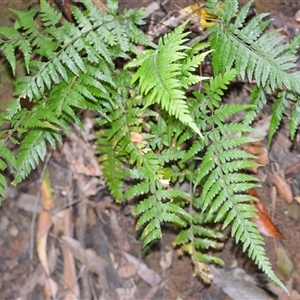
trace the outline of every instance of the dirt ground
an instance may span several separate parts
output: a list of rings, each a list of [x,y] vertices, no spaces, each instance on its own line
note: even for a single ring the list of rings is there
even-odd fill
[[[176,233],[167,227],[163,239],[149,248],[143,249],[135,231],[135,221],[131,214],[133,205],[117,205],[110,197],[104,182],[92,148],[85,140],[81,132],[74,131],[74,139],[66,141],[63,146],[49,154],[45,170],[42,166],[32,173],[28,179],[16,188],[10,187],[0,210],[0,299],[47,299],[56,288],[56,299],[197,299],[209,300],[220,299],[282,299],[300,300],[300,200],[300,133],[292,143],[288,138],[288,113],[269,149],[265,138],[261,144],[252,145],[251,150],[266,162],[257,170],[253,170],[262,183],[262,188],[257,190],[258,195],[265,206],[272,221],[285,239],[265,237],[266,249],[276,274],[288,287],[291,294],[291,298],[277,287],[267,285],[264,277],[230,237],[226,240],[224,249],[217,254],[224,260],[225,264],[222,269],[212,268],[215,279],[211,285],[206,284],[194,275],[193,267],[188,257],[183,256],[171,245]],[[155,10],[155,1],[147,0],[122,0],[119,9],[128,8],[149,7],[149,27],[166,16],[165,12],[176,11],[193,3],[193,0],[171,0]],[[0,109],[5,107],[11,96],[13,89],[8,69],[2,57],[0,68]],[[299,33],[300,26],[291,15],[284,15],[274,6],[273,11],[275,20],[273,24],[274,28],[282,27],[289,36]],[[246,102],[249,98],[249,88],[246,83],[239,83],[231,86],[225,101]],[[0,26],[11,25],[11,16],[7,12],[7,8],[25,9],[28,4],[20,1],[1,1]],[[270,99],[268,104],[254,125],[267,135],[270,112],[275,99]],[[45,217],[41,207],[51,207],[52,214]],[[52,192],[51,204],[46,191]],[[287,190],[292,192],[292,199],[289,198]],[[45,232],[40,228],[48,228]],[[44,275],[46,269],[49,276]],[[87,122],[90,115],[86,115]]]

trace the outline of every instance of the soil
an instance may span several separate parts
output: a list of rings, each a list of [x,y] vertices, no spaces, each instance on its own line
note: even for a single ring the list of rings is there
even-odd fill
[[[84,140],[81,133],[77,132],[74,139],[49,155],[47,167],[52,194],[51,204],[45,200],[45,189],[42,185],[42,174],[46,174],[42,166],[32,173],[26,181],[16,187],[10,187],[0,210],[0,299],[47,299],[55,287],[57,291],[55,299],[217,299],[239,299],[231,295],[225,287],[225,281],[206,284],[196,276],[190,259],[178,252],[172,245],[175,234],[169,227],[160,241],[147,248],[143,249],[135,231],[135,221],[131,214],[132,208],[130,204],[124,205],[116,204],[111,198],[101,177],[99,168],[93,155],[93,149]],[[251,291],[261,289],[268,299],[297,299],[300,292],[300,171],[300,134],[297,134],[294,143],[288,139],[288,114],[269,148],[266,139],[259,146],[265,154],[267,163],[254,172],[261,181],[262,187],[257,192],[276,228],[284,235],[285,239],[265,237],[265,247],[276,275],[289,287],[291,298],[274,287],[262,285],[266,280],[253,263],[242,252],[240,245],[236,245],[232,238],[227,239],[223,250],[215,253],[225,261],[223,269],[217,269],[218,278],[224,278],[224,273],[231,281],[230,286],[245,290],[250,298],[250,291],[240,283],[251,282]],[[13,91],[12,78],[4,58],[0,58],[0,109],[4,108],[10,100]],[[290,14],[283,15],[281,9],[272,8],[275,18],[274,27],[283,27],[286,33],[293,35],[299,32],[299,23],[295,22]],[[12,25],[12,15],[7,12],[8,6],[24,11],[29,3],[18,1],[11,2],[2,0],[0,14],[0,26]],[[249,88],[246,83],[232,86],[225,101],[243,102],[249,100]],[[165,16],[165,11],[174,11],[194,3],[192,0],[170,0],[153,14],[156,20]],[[150,0],[122,0],[119,9],[144,7],[156,2]],[[256,123],[257,128],[262,129],[267,125],[273,100],[271,99]],[[286,195],[276,186],[274,176],[280,177],[281,185],[285,184],[292,190],[293,198],[287,203]],[[79,176],[77,170],[81,167],[78,156],[85,159],[85,167]],[[49,230],[42,233],[39,229],[43,222],[49,225]],[[48,205],[52,213],[43,215],[42,208]],[[233,274],[234,269],[238,271],[239,281]],[[266,299],[254,296],[250,299]],[[77,153],[74,149],[84,149]],[[49,276],[44,276],[47,269]]]

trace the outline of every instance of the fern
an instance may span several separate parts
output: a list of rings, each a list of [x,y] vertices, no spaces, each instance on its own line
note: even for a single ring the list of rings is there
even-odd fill
[[[147,101],[146,106],[156,103],[161,104],[162,108],[166,110],[169,114],[174,116],[182,122],[189,125],[195,132],[201,136],[200,130],[196,125],[194,120],[190,116],[187,103],[185,102],[186,98],[184,90],[188,85],[196,83],[205,78],[193,74],[192,72],[203,60],[208,52],[193,57],[185,60],[188,54],[184,52],[189,48],[182,44],[187,41],[186,37],[189,33],[182,33],[187,21],[176,28],[172,34],[167,34],[159,43],[157,49],[144,51],[144,53],[127,65],[127,67],[140,66],[139,70],[133,75],[132,83],[138,80],[141,92],[147,95]]]
[[[117,0],[109,0],[107,4],[107,14],[100,13],[89,0],[83,1],[84,9],[72,8],[75,24],[62,19],[62,15],[42,0],[39,11],[31,10],[25,13],[12,10],[17,18],[14,28],[0,28],[0,48],[15,75],[18,51],[22,53],[26,75],[16,79],[14,97],[5,113],[0,114],[0,125],[9,124],[9,129],[1,131],[0,150],[0,169],[5,170],[9,165],[15,176],[13,183],[18,184],[45,158],[48,144],[54,149],[57,142],[62,143],[62,133],[71,134],[70,123],[83,127],[77,112],[86,109],[94,110],[100,118],[94,120],[99,128],[96,145],[103,173],[112,196],[119,202],[132,197],[139,200],[134,212],[144,246],[162,236],[162,228],[165,223],[174,223],[179,233],[173,243],[191,255],[196,271],[202,276],[207,276],[206,264],[223,262],[209,250],[222,247],[224,236],[213,224],[222,222],[223,229],[231,224],[231,233],[235,240],[243,244],[243,249],[271,279],[284,288],[273,272],[263,247],[263,240],[251,219],[256,217],[255,210],[248,202],[254,199],[247,194],[247,190],[258,185],[257,179],[244,173],[244,169],[253,166],[253,156],[242,150],[242,145],[257,140],[249,137],[252,132],[251,123],[266,103],[267,95],[276,90],[278,95],[272,114],[269,141],[277,130],[286,110],[291,108],[290,123],[290,135],[294,138],[300,117],[299,102],[299,72],[293,72],[300,37],[296,37],[288,43],[282,44],[282,37],[277,35],[277,31],[264,32],[270,21],[264,19],[268,14],[258,15],[244,25],[251,2],[239,10],[237,0],[227,0],[223,3],[215,0],[206,0],[207,11],[217,17],[215,24],[208,30],[209,43],[197,43],[187,46],[189,32],[185,31],[186,22],[159,40],[158,45],[151,43],[138,27],[143,24],[143,11],[125,11],[119,16]],[[254,83],[249,104],[223,104],[223,98],[225,91],[236,76]],[[211,52],[214,75],[210,79],[195,74],[198,67]],[[189,87],[204,80],[203,91],[191,92]],[[0,195],[4,194],[7,183],[4,176],[0,173]],[[24,97],[33,103],[33,109],[22,108],[20,102]],[[20,144],[16,159],[9,149],[9,143]],[[244,114],[244,120],[237,122],[231,121],[236,114]],[[127,63],[125,67],[117,69],[115,65],[116,59]],[[143,53],[139,53],[137,44],[148,47]],[[34,21],[39,13],[41,22]]]
[[[261,14],[254,17],[245,26],[244,24],[249,8],[253,1],[250,1],[239,11],[230,8],[237,7],[237,1],[225,1],[224,9],[213,9],[217,6],[221,7],[216,1],[208,0],[206,4],[210,10],[219,17],[219,22],[210,28],[210,40],[212,48],[214,49],[212,61],[215,74],[222,73],[234,67],[237,72],[237,76],[242,79],[247,78],[250,82],[254,80],[257,86],[262,88],[259,93],[271,93],[277,89],[284,92],[289,91],[289,98],[294,100],[299,99],[300,91],[299,78],[300,80],[300,72],[293,72],[297,58],[296,50],[300,47],[300,39],[299,35],[289,42],[282,44],[283,36],[278,34],[278,30],[272,30],[264,32],[271,20],[262,20],[269,14]],[[269,135],[269,142],[283,117],[274,111],[271,123],[271,129]],[[290,136],[294,138],[298,118],[294,113],[295,118],[290,123]],[[285,101],[280,94],[276,106],[278,107],[286,107]],[[265,98],[265,95],[260,95],[261,99]],[[297,111],[297,107],[293,111]]]
[[[111,57],[128,57],[127,51],[135,51],[135,43],[144,44],[150,44],[145,36],[141,34],[135,24],[141,24],[141,13],[129,11],[118,17],[116,4],[111,7],[111,14],[101,14],[90,1],[85,1],[85,11],[74,8],[73,12],[77,25],[61,20],[61,14],[51,7],[45,1],[41,1],[40,9],[41,21],[39,26],[35,20],[38,11],[34,10],[24,13],[12,9],[17,17],[15,29],[0,27],[0,34],[4,37],[0,42],[0,50],[3,52],[15,73],[16,61],[16,54],[18,50],[23,53],[24,63],[28,76],[21,77],[16,80],[15,98],[11,101],[7,114],[3,113],[3,123],[8,122],[12,125],[7,138],[16,143],[26,132],[26,137],[22,142],[15,166],[17,173],[14,183],[16,184],[25,178],[45,156],[47,141],[53,148],[56,141],[61,141],[61,130],[70,133],[68,122],[75,123],[81,127],[81,122],[76,114],[76,110],[90,108],[104,115],[101,105],[110,102],[110,93],[116,86],[113,79],[114,65]],[[35,103],[33,111],[29,111],[20,107],[20,101],[23,97]],[[1,144],[1,152],[5,150],[5,143]],[[126,26],[130,27],[129,32],[123,30]],[[18,133],[17,141],[12,138]],[[5,184],[2,178],[1,185],[5,188]],[[122,37],[122,43],[117,43]],[[0,167],[5,168],[5,163]]]

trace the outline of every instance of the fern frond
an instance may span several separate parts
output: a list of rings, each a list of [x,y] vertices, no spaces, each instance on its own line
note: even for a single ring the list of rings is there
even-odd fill
[[[275,30],[264,33],[263,32],[271,20],[261,21],[268,14],[262,14],[255,17],[250,20],[247,25],[241,28],[241,23],[245,18],[247,8],[237,13],[236,23],[232,24],[230,22],[233,17],[233,14],[228,15],[221,10],[218,14],[223,24],[218,24],[211,29],[213,32],[210,37],[211,46],[216,50],[213,53],[213,66],[215,74],[222,73],[235,66],[238,76],[243,79],[247,76],[249,81],[256,80],[257,84],[266,87],[283,89],[285,84],[290,89],[300,91],[300,88],[296,86],[292,77],[288,72],[295,66],[295,61],[296,57],[294,51],[290,51],[287,45],[283,47],[279,44],[283,37],[278,35]],[[224,57],[224,51],[228,56]]]
[[[144,225],[147,224],[144,229],[141,237],[143,241],[143,245],[145,246],[154,240],[154,239],[161,238],[161,223],[165,222],[169,222],[174,223],[182,227],[187,225],[185,218],[190,220],[190,215],[183,209],[179,206],[174,204],[171,202],[161,202],[158,197],[162,191],[157,191],[154,195],[140,202],[137,206],[135,210],[135,214],[136,216],[140,215],[136,227],[139,228]],[[169,190],[171,191],[166,191],[164,198],[170,198],[174,195],[182,195],[182,191],[173,191]]]
[[[298,128],[300,120],[300,99],[298,98],[294,106],[293,107],[292,112],[290,118],[290,136],[292,140],[294,140],[296,132]]]
[[[182,33],[187,22],[179,26],[171,33],[166,35],[159,42],[157,49],[153,50],[147,50],[136,59],[127,65],[128,68],[139,66],[138,71],[133,75],[132,84],[139,79],[139,85],[142,93],[146,95],[147,99],[146,107],[156,102],[171,115],[175,117],[192,128],[197,134],[201,135],[200,131],[195,122],[191,117],[183,88],[186,88],[188,84],[195,83],[206,78],[193,75],[191,72],[195,68],[197,63],[201,62],[207,53],[197,56],[191,59],[187,59],[188,54],[184,52],[189,47],[182,45],[186,40],[187,33]],[[182,74],[182,68],[184,71]]]
[[[230,212],[228,213],[226,218],[223,224],[224,229],[228,224],[232,222],[232,226],[231,233],[235,238],[236,242],[242,241],[243,245],[243,252],[247,251],[249,256],[267,276],[273,280],[277,284],[286,290],[285,286],[282,283],[277,277],[273,271],[269,260],[263,246],[264,244],[263,238],[262,238],[257,229],[256,224],[249,220],[251,218],[255,218],[256,214],[255,214],[253,206],[244,204],[245,198],[244,196],[241,204],[238,204],[240,201],[239,197],[235,197],[228,200],[230,208]],[[223,213],[221,217],[224,217]],[[250,200],[248,196],[248,200]]]
[[[46,147],[46,142],[49,142],[54,149],[56,143],[59,142],[61,143],[61,136],[58,134],[49,130],[44,129],[42,130],[35,128],[30,131],[23,140],[19,150],[19,153],[16,159],[16,165],[17,173],[13,182],[13,184],[17,184],[27,177],[30,172],[35,169],[39,161],[41,160],[43,161],[45,157],[47,148]]]
[[[282,92],[278,94],[278,97],[274,105],[273,104],[273,109],[271,118],[269,134],[268,141],[269,139],[269,145],[271,142],[271,140],[274,134],[278,128],[281,120],[283,116],[283,114],[286,110],[286,108],[290,106],[287,97],[287,92]]]
[[[8,184],[7,185],[7,180],[3,174],[2,173],[7,167],[9,163],[14,169],[16,166],[16,162],[14,154],[6,147],[5,142],[5,141],[1,139],[0,142],[0,172],[0,195],[4,195],[4,193],[7,188]],[[0,196],[0,205],[2,201],[2,200]]]

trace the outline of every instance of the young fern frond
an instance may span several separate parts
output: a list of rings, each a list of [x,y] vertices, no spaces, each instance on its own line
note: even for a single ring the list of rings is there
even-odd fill
[[[157,103],[171,115],[175,117],[192,128],[195,132],[201,136],[199,129],[190,115],[188,106],[186,100],[185,90],[189,84],[193,84],[207,78],[194,75],[192,72],[203,60],[208,52],[191,56],[187,59],[189,48],[183,44],[187,41],[186,36],[189,34],[183,32],[187,22],[186,22],[174,29],[174,32],[165,35],[160,41],[156,49],[146,51],[126,66],[127,68],[141,66],[133,76],[132,83],[139,81],[139,85],[143,94],[145,94],[147,99],[146,106]]]

